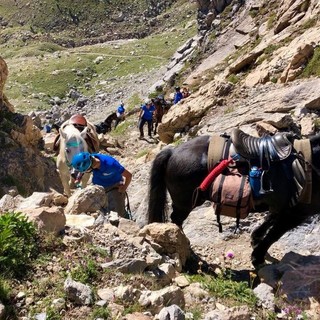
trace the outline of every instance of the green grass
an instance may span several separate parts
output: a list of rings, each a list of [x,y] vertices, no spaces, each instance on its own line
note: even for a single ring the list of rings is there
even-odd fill
[[[141,150],[137,153],[136,158],[140,158],[146,155],[147,155],[150,150],[148,149],[144,149],[142,150]]]
[[[320,75],[320,48],[316,48],[314,51],[313,57],[311,58],[303,72],[300,77],[305,78],[307,78],[313,76],[319,77]]]
[[[128,112],[134,109],[135,107],[140,106],[143,101],[142,100],[138,94],[136,92],[135,94],[131,96],[128,100],[126,108],[127,113]]]
[[[5,88],[5,93],[18,112],[24,112],[36,109],[46,109],[50,107],[49,101],[51,97],[57,96],[61,98],[65,97],[71,87],[75,87],[87,95],[93,94],[97,89],[105,89],[105,82],[109,83],[111,78],[114,86],[133,74],[138,74],[152,71],[168,63],[175,50],[187,39],[195,34],[195,27],[183,31],[179,30],[151,36],[141,40],[136,40],[117,45],[111,44],[88,46],[75,49],[62,49],[56,45],[48,43],[41,43],[20,47],[14,52],[10,49],[4,49],[3,56],[8,64],[9,76]],[[94,61],[99,56],[103,56],[103,61],[97,65]],[[87,90],[83,87],[88,82],[92,89]]]
[[[93,310],[92,315],[92,319],[94,320],[98,318],[101,319],[111,319],[111,313],[109,309],[108,308],[100,307],[95,307]]]
[[[257,298],[249,286],[247,282],[239,281],[233,281],[230,276],[221,274],[216,277],[214,277],[207,275],[196,275],[189,278],[191,282],[197,282],[201,283],[204,288],[209,291],[212,296],[221,300],[223,304],[232,305],[239,305],[244,303],[253,308],[257,302]]]

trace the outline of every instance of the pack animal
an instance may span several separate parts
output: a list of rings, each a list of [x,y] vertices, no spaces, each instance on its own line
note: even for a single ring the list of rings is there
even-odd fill
[[[99,141],[93,125],[90,122],[86,121],[86,126],[80,130],[76,125],[67,120],[67,121],[63,123],[59,129],[59,140],[58,144],[59,152],[57,158],[57,167],[64,190],[64,192],[67,196],[71,196],[71,189],[75,187],[75,180],[78,178],[81,182],[81,187],[84,188],[87,184],[90,177],[89,172],[82,175],[77,172],[75,172],[71,165],[72,158],[78,153],[87,151],[92,152],[97,152],[99,149]]]
[[[320,135],[316,135],[310,138],[309,143],[312,162],[309,168],[313,167],[309,172],[312,177],[312,183],[310,187],[310,200],[306,202],[294,201],[292,200],[297,193],[297,188],[293,182],[291,165],[299,157],[291,143],[282,144],[281,138],[278,145],[274,146],[273,137],[263,140],[238,133],[234,136],[235,142],[230,145],[231,150],[236,145],[243,155],[248,158],[244,160],[260,162],[262,160],[265,167],[265,182],[262,186],[262,193],[259,199],[253,200],[257,210],[260,206],[264,212],[267,208],[269,212],[262,224],[254,230],[251,236],[251,244],[253,248],[251,260],[256,267],[264,263],[268,249],[288,231],[298,226],[309,216],[320,213],[320,190],[319,186],[320,180]],[[201,205],[207,200],[211,200],[210,188],[200,193],[194,203],[194,192],[209,174],[208,163],[209,144],[213,137],[207,136],[200,136],[186,142],[174,148],[166,148],[157,155],[152,165],[150,178],[148,214],[149,223],[166,221],[166,213],[167,191],[169,192],[172,202],[172,211],[170,217],[171,221],[181,227],[184,221],[195,206]],[[209,145],[213,150],[217,149],[218,145]],[[273,153],[273,156],[266,157],[266,153]],[[262,155],[264,159],[256,159]],[[247,175],[249,170],[249,165],[247,169]]]
[[[153,99],[153,103],[156,109],[154,113],[154,126],[153,130],[155,135],[157,133],[157,129],[158,125],[162,122],[163,115],[168,112],[169,106],[166,101],[162,98],[156,97],[158,98]]]
[[[117,121],[118,120],[116,112],[113,112],[103,121],[98,124],[95,125],[96,130],[98,134],[102,133],[104,134],[111,131],[114,126],[115,128],[115,124]]]

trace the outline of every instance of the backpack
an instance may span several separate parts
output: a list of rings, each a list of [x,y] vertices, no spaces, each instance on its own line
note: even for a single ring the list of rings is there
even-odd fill
[[[223,215],[237,218],[236,223],[238,229],[239,225],[239,220],[247,217],[247,216],[253,207],[253,198],[248,176],[248,175],[241,175],[236,167],[228,167],[212,182],[212,194],[211,198],[214,203],[215,212],[219,226],[219,232],[222,232],[222,226],[220,220],[220,216]]]

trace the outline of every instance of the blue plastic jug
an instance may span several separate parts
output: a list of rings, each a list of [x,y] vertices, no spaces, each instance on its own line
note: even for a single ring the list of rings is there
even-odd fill
[[[254,198],[258,198],[262,195],[260,193],[261,185],[261,178],[262,170],[260,169],[256,166],[252,166],[250,171],[249,174],[249,180],[253,195]]]

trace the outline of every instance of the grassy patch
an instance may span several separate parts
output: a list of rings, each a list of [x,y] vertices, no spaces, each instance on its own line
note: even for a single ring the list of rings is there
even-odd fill
[[[272,29],[274,26],[275,22],[277,18],[277,17],[276,13],[272,13],[269,17],[267,23],[267,29]]]
[[[110,135],[114,137],[124,137],[126,133],[126,132],[130,131],[128,129],[133,126],[133,120],[126,119],[125,121],[119,123],[117,127],[110,132]]]
[[[135,94],[131,96],[128,100],[127,107],[126,106],[126,111],[128,112],[132,110],[136,107],[141,105],[142,101],[141,97],[136,93]]]
[[[140,158],[148,154],[149,150],[150,149],[145,149],[141,150],[137,153],[136,158]]]
[[[254,294],[251,288],[249,287],[247,282],[242,282],[233,281],[228,273],[224,273],[214,277],[207,275],[198,275],[190,277],[190,281],[194,282],[198,282],[215,297],[220,299],[225,304],[230,306],[239,305],[245,303],[250,307],[254,307],[257,302],[257,298]]]
[[[231,82],[233,84],[237,84],[239,82],[239,78],[238,76],[234,74],[230,74],[227,78],[227,81]]]
[[[82,283],[91,283],[92,281],[97,279],[99,274],[98,270],[98,266],[96,262],[95,261],[91,259],[86,259],[88,260],[84,260],[82,264],[77,265],[72,271],[71,269],[71,276],[73,280],[78,281]]]
[[[109,309],[108,308],[100,307],[95,307],[92,314],[92,320],[98,319],[111,319],[111,313]]]
[[[311,58],[306,67],[302,73],[300,77],[305,78],[309,78],[307,77],[314,76],[319,77],[320,75],[320,48],[316,48],[314,51],[313,57]]]
[[[302,29],[306,30],[305,29],[313,28],[312,27],[316,26],[317,22],[317,18],[311,18],[309,19],[305,22],[303,23],[302,28]]]
[[[191,313],[193,317],[192,319],[195,320],[201,320],[202,318],[202,312],[200,308],[201,307],[194,307],[189,310],[187,311]]]
[[[162,34],[153,35],[144,39],[129,41],[115,45],[111,43],[83,47],[75,49],[62,49],[57,45],[46,43],[26,45],[17,48],[14,56],[12,51],[5,49],[4,54],[9,70],[9,75],[5,89],[6,94],[19,112],[24,111],[47,109],[51,107],[49,103],[50,98],[57,96],[63,99],[71,88],[76,88],[88,96],[100,89],[105,89],[109,85],[116,86],[124,83],[124,79],[132,74],[137,74],[149,72],[167,64],[175,51],[181,44],[196,33],[195,27],[181,31],[180,29]],[[102,57],[102,61],[98,64],[94,61],[98,57]]]

